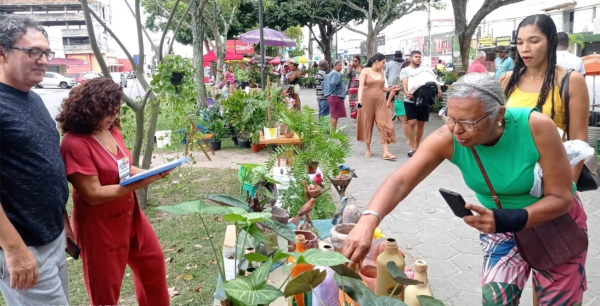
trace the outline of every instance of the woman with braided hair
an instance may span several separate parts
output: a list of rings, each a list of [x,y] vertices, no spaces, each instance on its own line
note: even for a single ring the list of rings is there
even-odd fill
[[[499,80],[504,88],[507,101],[507,107],[534,107],[553,119],[557,127],[564,131],[570,140],[579,140],[587,142],[588,134],[589,102],[588,90],[583,75],[578,72],[567,73],[567,69],[557,65],[556,51],[558,42],[556,25],[548,15],[539,14],[526,17],[519,25],[517,32],[517,52],[515,69],[503,75]],[[573,180],[577,181],[583,165],[583,161],[572,169]],[[561,95],[560,90],[563,80],[568,74],[569,90]],[[563,102],[569,97],[568,110]],[[563,140],[567,139],[566,135]]]

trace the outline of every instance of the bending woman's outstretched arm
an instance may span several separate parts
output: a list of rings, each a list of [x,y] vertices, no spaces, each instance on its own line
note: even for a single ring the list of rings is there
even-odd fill
[[[453,138],[447,126],[443,126],[427,137],[421,146],[420,151],[410,159],[401,167],[388,176],[381,186],[377,190],[367,207],[368,210],[375,211],[383,217],[387,215],[405,198],[409,195],[411,191],[446,159],[451,159],[453,152]],[[374,231],[379,224],[379,219],[373,215],[363,215],[357,224],[348,236],[344,244],[343,254],[354,263],[357,263],[363,259],[369,251]]]

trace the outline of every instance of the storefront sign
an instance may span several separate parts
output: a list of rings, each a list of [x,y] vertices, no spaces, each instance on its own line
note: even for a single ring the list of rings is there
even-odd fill
[[[238,54],[254,54],[254,44],[250,43],[245,43],[240,40],[227,40],[227,45],[226,47],[228,52]]]
[[[511,39],[511,37],[509,36],[504,36],[500,37],[497,37],[496,40],[496,47],[502,46],[509,47],[510,47]]]
[[[494,45],[494,39],[491,37],[482,37],[478,39],[479,45],[480,48],[489,47],[493,47]]]
[[[67,58],[70,59],[80,60],[83,61],[83,65],[88,65],[89,63],[89,56],[86,54],[70,54],[72,55],[67,55]],[[77,65],[72,65],[75,66]]]

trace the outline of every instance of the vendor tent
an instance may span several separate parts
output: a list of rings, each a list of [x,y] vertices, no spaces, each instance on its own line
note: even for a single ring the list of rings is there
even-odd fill
[[[230,52],[226,52],[225,61],[236,61],[234,60],[240,61],[244,59],[243,55],[235,54]],[[213,49],[211,51],[204,55],[203,60],[205,62],[212,62],[217,61],[217,57]]]

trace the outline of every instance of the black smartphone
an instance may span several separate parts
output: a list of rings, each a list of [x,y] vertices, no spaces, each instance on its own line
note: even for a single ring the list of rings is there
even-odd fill
[[[71,238],[67,238],[67,243],[66,252],[72,257],[76,260],[78,259],[81,251],[81,249]]]
[[[473,215],[472,211],[465,208],[466,203],[463,198],[460,194],[440,187],[439,191],[450,207],[456,216],[462,218],[465,216]]]

